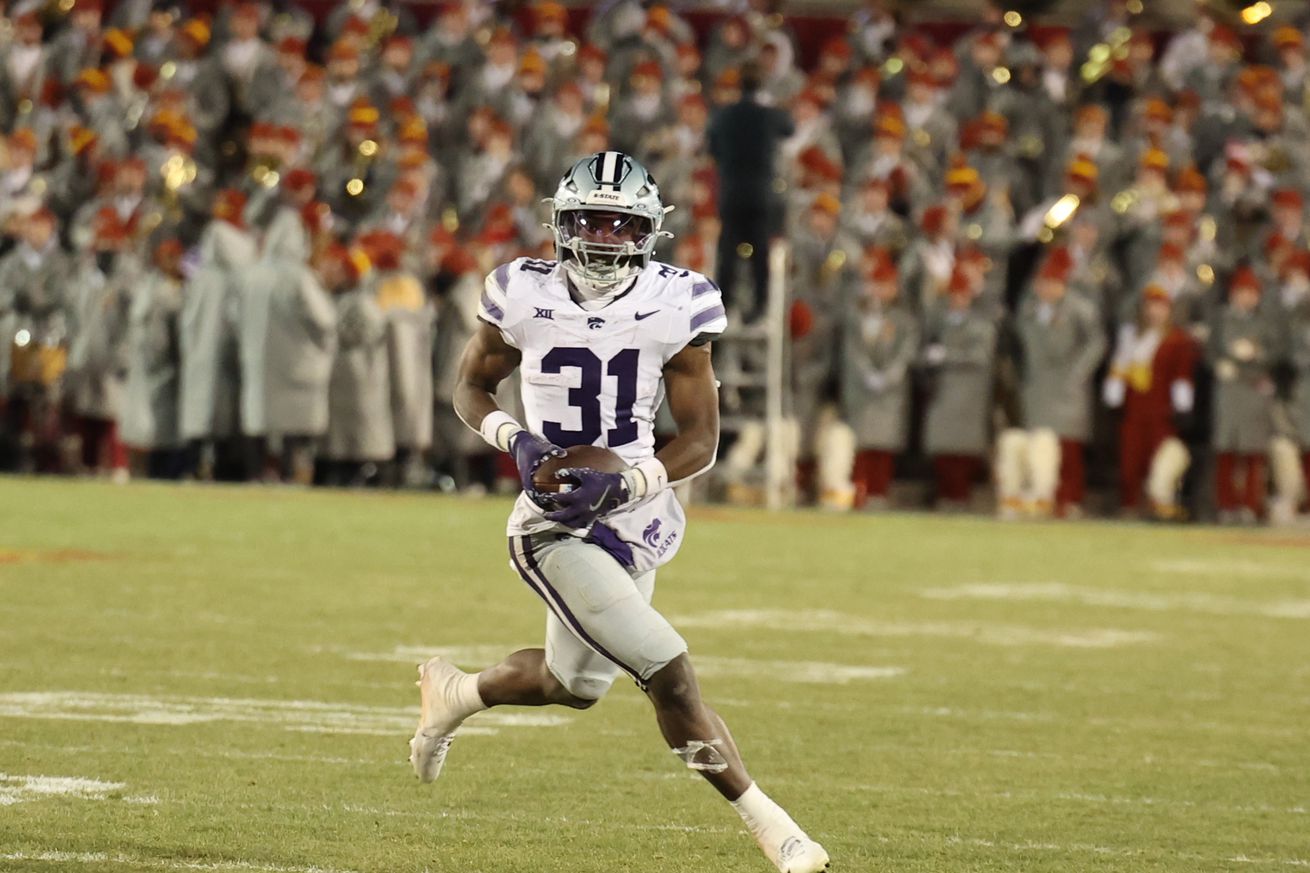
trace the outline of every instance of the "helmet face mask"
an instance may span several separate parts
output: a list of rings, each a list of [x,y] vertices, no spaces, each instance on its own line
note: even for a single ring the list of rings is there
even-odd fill
[[[660,230],[665,211],[656,184],[646,169],[630,156],[617,152],[601,152],[578,161],[564,176],[552,200],[554,222],[548,226],[555,236],[557,257],[583,296],[603,296],[635,276],[649,263],[658,239],[670,235]]]
[[[639,271],[648,260],[656,238],[652,220],[644,216],[604,209],[573,209],[559,212],[556,226],[567,270],[570,264],[588,280],[597,286],[620,282]]]

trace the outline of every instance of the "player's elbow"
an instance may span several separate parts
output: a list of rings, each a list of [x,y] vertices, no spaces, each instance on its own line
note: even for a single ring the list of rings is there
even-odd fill
[[[452,397],[452,405],[457,416],[470,428],[478,430],[482,420],[488,412],[494,410],[494,401],[492,393],[483,386],[462,376],[457,380]]]
[[[702,472],[710,468],[715,462],[718,446],[717,434],[711,433],[699,437],[695,443],[696,466],[698,471]]]
[[[715,462],[718,448],[718,437],[717,428],[699,428],[685,434],[686,456],[686,475],[678,478],[683,479],[692,478],[705,472],[711,468]]]

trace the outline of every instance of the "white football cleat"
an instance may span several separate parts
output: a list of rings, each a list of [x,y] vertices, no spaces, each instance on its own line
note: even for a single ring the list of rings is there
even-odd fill
[[[820,844],[802,835],[787,837],[778,848],[776,857],[770,857],[781,873],[820,873],[829,869],[829,856]]]
[[[423,783],[432,783],[439,776],[455,733],[466,716],[460,713],[456,695],[456,684],[467,674],[437,655],[418,667],[419,679],[416,683],[420,689],[421,711],[419,726],[410,743],[410,761],[417,776]]]

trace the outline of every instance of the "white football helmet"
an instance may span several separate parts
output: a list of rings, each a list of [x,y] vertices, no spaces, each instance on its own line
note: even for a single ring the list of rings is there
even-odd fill
[[[656,183],[643,165],[629,155],[614,151],[604,151],[579,160],[564,175],[551,201],[554,221],[546,226],[554,233],[557,256],[580,292],[589,297],[605,295],[638,274],[649,262],[659,237],[672,235],[660,230],[665,212]]]

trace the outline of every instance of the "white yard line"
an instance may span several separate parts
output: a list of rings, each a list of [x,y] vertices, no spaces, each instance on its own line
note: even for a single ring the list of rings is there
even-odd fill
[[[227,749],[206,750],[205,757],[232,760],[266,760],[284,762],[355,766],[375,766],[383,764],[409,764],[399,756],[394,759],[380,758],[354,758],[314,755],[295,755],[267,752],[249,752]],[[100,746],[86,745],[71,745],[0,739],[0,746],[42,749],[64,753],[97,753],[122,751],[117,745],[109,744]],[[164,756],[195,758],[195,753],[193,749],[155,748],[148,753],[153,757]]]
[[[1151,569],[1156,572],[1192,576],[1216,576],[1230,579],[1235,576],[1269,578],[1297,578],[1304,573],[1304,568],[1263,562],[1227,559],[1163,559],[1152,562]]]
[[[1249,616],[1288,619],[1310,619],[1310,599],[1259,600],[1218,595],[1205,592],[1172,591],[1164,593],[1116,590],[1044,582],[1040,583],[978,583],[930,589],[920,592],[921,597],[938,600],[986,600],[1073,603],[1077,605],[1161,612],[1185,612],[1229,616]]]
[[[50,692],[16,692],[0,694],[0,717],[145,724],[178,726],[222,722],[266,724],[291,731],[391,736],[413,732],[417,707],[387,707],[320,701],[98,693],[78,691]],[[470,736],[509,727],[554,727],[571,723],[571,717],[544,713],[501,713],[493,711],[475,715],[466,729]]]
[[[959,639],[999,646],[1051,646],[1069,648],[1100,649],[1152,643],[1161,639],[1159,634],[1149,631],[1108,628],[1075,629],[1041,628],[984,622],[914,621],[875,620],[832,610],[800,610],[732,609],[675,616],[670,619],[675,627],[716,629],[735,628],[762,630],[780,633],[815,632],[845,636],[884,638],[918,637]]]
[[[106,800],[111,793],[122,791],[127,784],[118,782],[107,782],[89,778],[39,775],[15,775],[0,772],[0,807],[55,797],[89,800]]]
[[[127,865],[162,870],[253,871],[257,873],[355,873],[351,871],[315,866],[290,866],[241,860],[223,861],[208,861],[150,858],[119,853],[48,851],[19,851],[0,854],[0,861],[70,865],[85,865],[97,867],[108,865]]]

